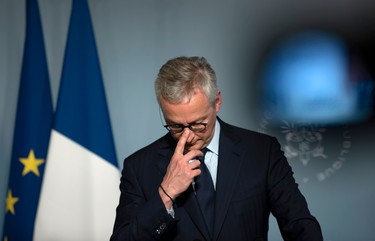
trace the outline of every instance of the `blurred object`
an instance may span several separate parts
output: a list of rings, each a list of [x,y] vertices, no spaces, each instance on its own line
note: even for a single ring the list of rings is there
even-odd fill
[[[332,34],[318,31],[306,31],[295,34],[281,42],[270,54],[267,59],[261,76],[264,110],[273,116],[272,120],[276,122],[286,121],[304,123],[333,124],[353,123],[363,121],[370,117],[373,111],[373,104],[374,84],[372,78],[361,61],[360,57],[350,52],[344,40]]]

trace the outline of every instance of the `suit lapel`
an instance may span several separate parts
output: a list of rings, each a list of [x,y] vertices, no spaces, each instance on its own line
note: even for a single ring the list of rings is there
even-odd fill
[[[180,196],[177,201],[177,205],[178,207],[183,206],[183,207],[186,211],[197,228],[206,239],[206,240],[210,240],[210,236],[205,222],[196,197],[194,193],[193,188],[190,186],[187,191]],[[179,216],[179,214],[177,211],[176,213],[176,217],[178,220]]]
[[[221,131],[219,143],[219,150],[218,169],[216,190],[215,213],[215,218],[214,233],[213,240],[217,240],[217,238],[222,227],[224,220],[229,208],[230,201],[233,195],[237,181],[238,175],[241,169],[241,165],[242,161],[240,157],[240,151],[238,145],[236,145],[239,141],[234,139],[227,135],[226,128],[225,124],[221,122]]]
[[[174,152],[176,146],[176,142],[175,142],[172,137],[168,132],[161,140],[160,147],[159,145],[158,153],[159,157],[157,158],[156,165],[162,176],[163,178],[165,174],[171,158]]]

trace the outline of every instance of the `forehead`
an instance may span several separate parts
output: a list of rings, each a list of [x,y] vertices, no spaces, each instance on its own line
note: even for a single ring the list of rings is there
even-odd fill
[[[160,104],[166,121],[176,123],[180,123],[185,124],[194,122],[199,121],[207,117],[209,110],[212,107],[209,103],[208,98],[200,91],[196,91],[194,95],[190,99],[185,101],[181,103],[170,103],[164,99],[160,100]]]

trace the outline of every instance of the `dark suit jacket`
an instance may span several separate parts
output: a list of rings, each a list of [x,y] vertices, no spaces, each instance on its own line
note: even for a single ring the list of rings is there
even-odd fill
[[[276,139],[269,136],[229,125],[219,119],[221,127],[216,192],[214,233],[212,240],[219,241],[240,241],[244,240],[255,241],[267,240],[269,216],[271,212],[276,218],[282,235],[285,240],[301,240],[318,241],[323,240],[319,224],[309,211],[305,199],[300,192],[292,175],[292,171]],[[179,240],[183,241],[204,240],[211,240],[208,233],[195,196],[191,187],[177,199],[174,207],[175,213],[175,220],[168,214],[158,193],[158,189],[175,148],[176,144],[169,133],[125,159],[120,186],[121,195],[111,240],[123,241],[128,240]]]

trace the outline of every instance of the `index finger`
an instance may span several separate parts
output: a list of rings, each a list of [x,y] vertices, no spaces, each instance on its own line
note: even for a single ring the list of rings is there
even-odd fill
[[[190,133],[188,132],[190,131],[184,131],[179,140],[177,143],[175,151],[175,153],[178,153],[182,155],[184,154],[185,146],[185,145]]]

